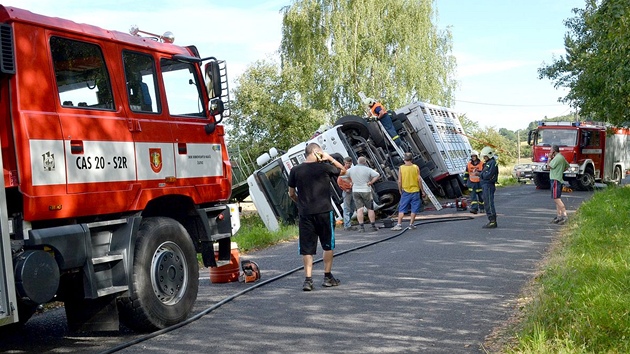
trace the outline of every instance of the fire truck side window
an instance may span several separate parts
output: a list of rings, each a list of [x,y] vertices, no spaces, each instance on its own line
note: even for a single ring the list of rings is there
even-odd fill
[[[114,104],[110,79],[100,47],[94,44],[57,37],[51,37],[50,44],[56,80],[60,101],[63,107],[70,107],[114,110]]]
[[[123,56],[129,104],[132,111],[141,112],[158,112],[160,111],[156,93],[155,82],[155,67],[153,58],[147,55],[128,51],[124,51]]]
[[[177,115],[201,117],[206,118],[204,111],[201,96],[201,90],[205,90],[205,86],[198,81],[194,64],[166,59],[162,59],[160,63],[169,112],[172,115]]]

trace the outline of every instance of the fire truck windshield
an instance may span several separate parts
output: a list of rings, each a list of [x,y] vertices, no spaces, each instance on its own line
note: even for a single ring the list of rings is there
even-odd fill
[[[538,133],[536,145],[541,146],[549,146],[553,145],[564,146],[575,146],[577,142],[577,130],[573,129],[541,129]]]

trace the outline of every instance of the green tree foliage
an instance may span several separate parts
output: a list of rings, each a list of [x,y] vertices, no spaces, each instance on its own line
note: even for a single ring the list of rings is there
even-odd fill
[[[325,120],[323,111],[305,108],[300,99],[301,95],[291,78],[294,74],[290,68],[281,71],[276,63],[268,61],[257,61],[251,66],[237,80],[237,88],[232,91],[233,98],[231,108],[231,118],[226,121],[229,131],[228,144],[232,147],[248,151],[250,155],[256,156],[272,147],[285,149],[307,140]]]
[[[283,9],[283,35],[280,51],[283,69],[292,68],[296,74],[296,85],[306,105],[328,111],[332,120],[348,114],[364,115],[357,92],[362,92],[383,102],[388,109],[394,109],[417,100],[444,105],[450,105],[455,85],[453,78],[455,60],[451,53],[451,35],[449,30],[439,31],[432,22],[434,14],[431,0],[298,0]]]
[[[566,55],[554,59],[554,63],[539,68],[539,77],[552,79],[556,88],[565,87],[571,90],[561,101],[580,109],[582,115],[596,120],[605,121],[615,124],[630,121],[630,49],[630,7],[627,0],[585,0],[585,9],[574,9],[575,17],[564,21],[569,31],[565,36]]]

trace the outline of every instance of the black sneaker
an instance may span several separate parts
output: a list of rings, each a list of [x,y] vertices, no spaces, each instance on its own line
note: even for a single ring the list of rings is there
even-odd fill
[[[560,218],[556,216],[551,222],[552,224],[556,224],[561,220]]]
[[[322,285],[324,287],[331,287],[338,286],[340,283],[340,281],[332,276],[332,275],[329,277],[324,277],[324,281]]]
[[[561,217],[563,218],[559,218],[559,220],[557,222],[558,225],[564,225],[566,223],[567,219],[567,217]]]
[[[373,225],[372,227],[371,225],[370,232],[375,232],[379,230],[379,229],[378,227]]]
[[[470,209],[470,213],[475,214],[479,213],[478,212],[478,210],[474,209]]]
[[[495,221],[491,221],[489,222],[481,228],[487,228],[485,229],[492,228],[497,228],[497,224]]]
[[[364,233],[365,231],[365,229],[363,228],[361,228],[357,231],[360,233]]]
[[[311,280],[305,280],[303,284],[303,291],[312,291],[313,289],[313,281]]]

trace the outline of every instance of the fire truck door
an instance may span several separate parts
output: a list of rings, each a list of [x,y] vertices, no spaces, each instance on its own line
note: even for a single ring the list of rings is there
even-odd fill
[[[596,130],[583,130],[582,134],[587,136],[585,146],[582,147],[582,157],[586,159],[591,159],[594,164],[595,171],[593,171],[596,178],[600,176],[603,172],[605,133],[604,131]]]
[[[6,199],[4,178],[0,178],[0,326],[17,322],[18,321],[16,305],[16,298],[14,286],[14,279],[9,234],[9,224]],[[0,158],[0,170],[3,170],[3,165],[2,158]]]
[[[130,184],[135,182],[136,178],[134,159],[134,148],[132,134],[128,126],[128,119],[120,114],[120,95],[116,95],[116,68],[114,64],[106,62],[104,53],[115,49],[112,44],[97,44],[59,37],[50,37],[50,49],[52,53],[55,81],[57,86],[60,107],[58,113],[63,136],[63,153],[58,155],[65,156],[67,189],[67,193],[87,193],[95,191],[122,191],[130,190]]]
[[[158,84],[157,65],[153,57],[143,53],[123,49],[123,61],[126,84],[126,91],[129,114],[129,128],[133,135],[135,146],[135,157],[138,181],[143,181],[150,185],[154,183],[164,183],[166,178],[175,176],[175,162],[172,131],[172,119],[164,111],[159,93]]]
[[[173,122],[172,127],[172,132],[174,140],[176,173],[176,178],[198,179],[194,183],[201,193],[210,193],[210,185],[216,182],[216,177],[223,176],[222,140],[223,136],[217,132],[209,133],[204,129],[209,122],[201,98],[206,91],[196,64],[166,59],[161,59],[161,68],[169,114]],[[203,186],[207,186],[207,191],[203,192]]]

